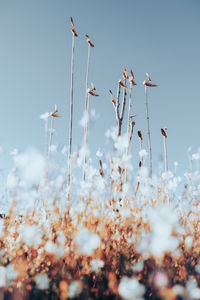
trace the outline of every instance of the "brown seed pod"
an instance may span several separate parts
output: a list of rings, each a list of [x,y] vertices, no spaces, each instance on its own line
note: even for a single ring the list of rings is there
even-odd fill
[[[119,80],[119,84],[124,88],[128,90],[130,89],[122,82],[124,81]]]
[[[96,90],[96,89],[93,83],[91,83],[92,90]]]
[[[157,87],[157,84],[153,84],[147,81],[143,81],[143,85],[145,85],[149,87]]]
[[[133,85],[137,85],[137,84],[133,79],[129,78],[129,83],[130,81]]]
[[[129,79],[126,68],[124,65],[124,73],[123,74],[125,79]]]
[[[62,117],[54,112],[50,114],[52,115],[50,116],[55,117]]]
[[[161,132],[164,137],[167,138],[167,136],[166,131],[162,128],[161,127]]]
[[[72,17],[70,17],[70,20],[73,27],[74,27],[74,22]]]
[[[148,73],[146,73],[146,75],[148,79],[148,81],[151,81],[151,79]]]
[[[96,93],[92,90],[88,89],[87,92],[88,93],[93,96],[98,96],[100,95]]]
[[[138,130],[137,132],[138,136],[142,141],[143,139],[143,138],[141,130]]]
[[[94,45],[91,41],[89,35],[86,34],[85,36],[87,37],[87,43],[92,47],[94,47]]]
[[[135,77],[133,71],[132,70],[130,71],[132,79],[136,78]]]
[[[101,168],[102,170],[102,161],[100,159],[99,162]]]
[[[76,37],[78,37],[78,35],[74,27],[72,25],[71,30],[72,34]]]

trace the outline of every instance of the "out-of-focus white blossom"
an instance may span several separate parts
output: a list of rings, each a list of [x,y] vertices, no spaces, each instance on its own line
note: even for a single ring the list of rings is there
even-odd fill
[[[46,112],[40,115],[40,119],[45,120],[43,121],[47,121],[51,114],[48,112]]]
[[[101,270],[100,269],[104,267],[104,262],[101,260],[97,259],[93,259],[91,262],[91,269],[93,272],[97,272]]]
[[[140,300],[144,299],[143,296],[145,292],[145,289],[143,285],[138,282],[137,278],[129,278],[124,276],[121,280],[119,286],[118,291],[120,295],[123,299],[127,300],[131,300],[135,299]]]
[[[14,159],[16,166],[20,173],[21,177],[22,181],[23,180],[29,185],[39,184],[40,181],[44,176],[46,166],[46,162],[43,156],[37,151],[33,149],[29,149],[29,150],[14,157]]]
[[[82,285],[80,281],[72,281],[69,286],[68,295],[69,298],[72,298],[77,296],[80,295],[81,291],[82,293]]]
[[[79,253],[81,254],[88,255],[92,255],[93,251],[99,247],[100,245],[100,238],[98,235],[91,232],[86,228],[82,228],[76,235],[75,240],[78,246]]]
[[[35,281],[38,289],[44,290],[48,289],[49,285],[49,280],[47,274],[39,274],[35,276]]]
[[[7,286],[6,285],[6,268],[2,266],[0,266],[0,288],[3,287]]]

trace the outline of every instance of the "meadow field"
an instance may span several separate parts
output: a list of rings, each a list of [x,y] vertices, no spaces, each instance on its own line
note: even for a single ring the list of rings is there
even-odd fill
[[[190,167],[181,177],[176,174],[177,163],[175,161],[173,173],[169,168],[167,146],[168,132],[166,127],[159,128],[163,143],[163,162],[159,171],[155,168],[152,160],[151,117],[149,112],[150,98],[157,89],[157,85],[148,73],[144,74],[144,82],[138,82],[134,71],[124,67],[121,71],[121,77],[116,84],[116,90],[107,91],[116,121],[112,128],[108,129],[105,136],[110,146],[110,151],[99,149],[96,154],[95,161],[90,158],[89,145],[92,141],[89,135],[92,116],[90,102],[101,93],[89,79],[91,61],[90,55],[95,45],[89,35],[85,36],[88,53],[86,68],[85,106],[81,123],[83,130],[82,147],[75,149],[73,142],[74,110],[74,82],[77,70],[73,67],[78,52],[75,41],[80,37],[72,18],[68,20],[69,30],[71,21],[72,43],[71,70],[71,84],[68,102],[69,106],[67,120],[69,124],[68,143],[63,149],[55,145],[56,135],[56,126],[62,113],[56,105],[51,112],[41,113],[40,118],[44,124],[45,149],[43,154],[34,148],[23,151],[15,150],[10,153],[14,165],[5,178],[1,200],[0,229],[0,299],[75,299],[113,299],[137,300],[148,299],[179,300],[200,299],[200,175],[199,170],[200,150],[193,152],[188,148],[188,163]],[[143,98],[146,118],[146,131],[142,132],[137,125],[137,114],[132,105],[134,91],[139,84],[144,86]],[[133,135],[140,148],[139,153],[133,155]],[[144,140],[148,142],[147,150],[143,145]]]

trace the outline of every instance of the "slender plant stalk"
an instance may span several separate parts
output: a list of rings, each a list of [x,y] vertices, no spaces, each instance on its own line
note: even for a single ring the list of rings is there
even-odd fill
[[[48,157],[49,157],[51,153],[51,149],[53,137],[54,127],[54,118],[52,115],[51,120],[51,125],[50,134],[50,138],[48,152]]]
[[[71,69],[71,86],[70,93],[71,91],[70,100],[70,119],[69,134],[69,138],[68,163],[68,186],[70,186],[71,182],[71,162],[72,144],[72,138],[73,120],[73,96],[74,92],[73,88],[74,84],[74,59],[75,41],[75,37],[76,36],[72,35],[72,52]]]
[[[130,130],[128,138],[127,154],[128,155],[129,154],[130,146],[133,134],[133,130],[135,125],[135,122],[131,122],[130,126]],[[126,181],[127,183],[128,170],[126,167]]]
[[[118,84],[117,96],[116,100],[117,99],[115,106],[115,111],[117,123],[117,136],[120,136],[121,132],[121,122],[119,113],[120,99],[120,91],[121,87],[119,82]]]
[[[143,146],[142,139],[140,139],[140,152],[143,148]],[[142,155],[141,163],[143,166],[143,157]]]
[[[46,119],[45,120],[45,156],[48,157],[48,151],[49,153],[48,144],[48,120],[50,118],[48,118]]]
[[[126,98],[127,94],[126,90],[124,87],[123,94],[123,99],[121,112],[120,117],[121,120],[123,120],[125,111]],[[126,84],[126,78],[125,80],[125,86]]]
[[[162,137],[164,138],[164,145],[165,159],[165,172],[168,172],[168,167],[167,152],[167,141],[166,137]]]
[[[88,126],[89,120],[90,104],[90,97],[88,93],[87,94],[87,103],[86,118],[85,122],[84,137],[84,154],[83,171],[83,178],[84,182],[86,178],[86,172],[87,156],[88,139]]]
[[[165,161],[165,172],[168,172],[168,165],[167,150],[166,137],[162,137],[164,138],[164,147]]]
[[[147,86],[145,84],[145,94],[146,110],[147,126],[148,141],[149,151],[149,175],[152,179],[152,154],[151,141],[150,128],[149,117],[148,100]]]
[[[130,134],[131,118],[130,118],[132,106],[132,88],[133,86],[131,82],[130,83],[129,97],[129,101],[128,114],[128,118],[127,131],[127,135],[129,139]]]
[[[121,86],[120,81],[119,79],[117,93],[116,103],[114,102],[112,102],[115,110],[116,119],[117,123],[117,137],[121,136],[121,132],[122,124],[124,116],[126,101],[126,93],[127,95],[126,90],[124,93],[122,105],[121,111],[121,113],[119,109],[120,105],[120,90]]]
[[[88,80],[89,76],[90,60],[90,48],[91,48],[89,44],[88,45],[88,55],[87,64],[86,79],[86,90],[85,105],[85,113],[87,112],[88,96],[87,89],[88,91]]]

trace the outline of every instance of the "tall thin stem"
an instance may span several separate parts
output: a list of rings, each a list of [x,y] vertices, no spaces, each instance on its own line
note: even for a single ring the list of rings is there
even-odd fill
[[[71,69],[71,87],[70,92],[71,90],[70,101],[70,118],[69,135],[69,142],[68,159],[68,184],[70,187],[71,179],[71,161],[72,143],[72,136],[73,118],[73,95],[74,77],[74,56],[75,44],[74,42],[75,38],[73,34],[72,37],[72,52]]]
[[[86,90],[85,105],[85,113],[87,112],[88,96],[87,90],[88,88],[88,80],[89,76],[90,60],[90,48],[91,48],[89,44],[88,45],[88,55],[87,64],[86,79]]]
[[[48,156],[50,156],[52,143],[53,138],[54,126],[54,118],[52,115],[51,119],[51,123],[50,136],[49,147],[48,152]]]
[[[140,151],[142,151],[143,147],[142,143],[142,139],[140,139]],[[141,163],[143,166],[143,155],[141,158]]]
[[[85,182],[86,174],[86,169],[87,157],[87,153],[88,137],[88,127],[89,119],[90,103],[90,97],[88,93],[87,96],[87,103],[86,118],[85,122],[84,139],[84,154],[83,171],[83,179]]]
[[[128,120],[127,131],[127,135],[129,139],[130,134],[131,118],[130,118],[132,106],[132,86],[133,86],[131,82],[130,83],[129,97],[129,101],[128,114]]]
[[[150,164],[149,170],[149,174],[151,178],[152,176],[152,155],[151,140],[150,130],[149,115],[148,102],[148,98],[147,87],[145,84],[145,94],[146,110],[147,126],[148,141],[149,151],[149,166]]]
[[[166,138],[164,135],[163,139],[164,137],[164,147],[165,161],[165,172],[168,172],[168,165],[167,150]]]

